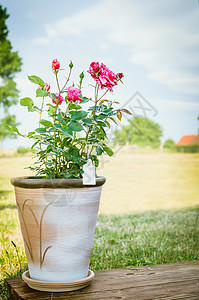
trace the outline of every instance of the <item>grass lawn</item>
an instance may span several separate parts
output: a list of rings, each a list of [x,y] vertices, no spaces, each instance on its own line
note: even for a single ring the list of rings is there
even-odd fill
[[[112,160],[106,158],[99,172],[109,179],[103,190],[102,198],[91,260],[90,268],[94,270],[163,263],[175,262],[199,259],[199,231],[198,227],[199,211],[199,158],[198,154],[172,154],[160,153],[144,154],[124,153],[120,152]],[[9,182],[10,177],[30,174],[28,170],[23,170],[24,166],[30,165],[31,159],[27,156],[0,158],[0,213],[1,243],[0,247],[1,279],[6,277],[19,275],[27,267],[19,225],[17,211],[14,198],[13,188]],[[2,284],[2,298],[5,291]]]

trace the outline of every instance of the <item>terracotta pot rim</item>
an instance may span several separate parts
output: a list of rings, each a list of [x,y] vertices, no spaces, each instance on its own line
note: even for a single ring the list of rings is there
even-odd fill
[[[62,189],[69,188],[91,188],[101,186],[106,182],[106,178],[102,176],[98,176],[96,179],[96,185],[83,185],[83,179],[81,178],[71,178],[67,179],[63,178],[55,179],[47,179],[41,176],[36,177],[32,176],[25,176],[23,177],[15,177],[11,179],[11,184],[16,187],[26,188],[26,189],[47,188],[59,189],[62,188]]]

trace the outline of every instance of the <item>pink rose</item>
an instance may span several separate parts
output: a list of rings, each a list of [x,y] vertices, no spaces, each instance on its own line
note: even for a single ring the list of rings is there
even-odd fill
[[[42,86],[40,85],[37,86],[39,87],[37,88],[42,89]]]
[[[116,76],[120,79],[124,77],[123,73],[117,73]]]
[[[102,63],[101,64],[98,68],[98,72],[94,71],[96,70],[99,63],[96,63],[92,62],[88,71],[100,87],[101,89],[106,88],[111,91],[113,91],[112,87],[116,85],[118,81],[116,75],[110,70]]]
[[[46,83],[45,82],[44,89],[45,91],[49,91],[50,89],[50,84]]]
[[[54,59],[52,62],[52,69],[55,70],[59,69],[60,67],[60,65],[59,61],[56,60],[58,59]]]
[[[68,87],[68,92],[67,97],[68,101],[73,102],[77,101],[81,101],[81,99],[79,97],[80,94],[82,93],[81,90],[72,86]]]
[[[59,93],[55,93],[56,97],[55,101],[52,97],[52,102],[56,104],[57,104],[58,101],[59,106],[64,100],[64,99]]]

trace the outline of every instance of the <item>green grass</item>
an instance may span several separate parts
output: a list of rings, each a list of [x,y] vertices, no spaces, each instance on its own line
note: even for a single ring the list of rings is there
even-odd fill
[[[136,214],[116,216],[112,215],[108,216],[100,215],[98,219],[91,259],[90,268],[95,270],[130,267],[135,266],[169,263],[184,261],[199,260],[199,229],[198,225],[199,221],[199,211],[196,207],[195,209],[190,209],[174,211],[155,211]],[[19,225],[15,208],[11,212],[9,208],[4,215],[5,220],[0,222],[2,226],[1,239],[1,264],[3,267],[1,270],[1,276],[2,280],[7,277],[19,276],[27,268],[27,264],[24,251],[21,237],[19,233]],[[6,292],[2,281],[2,294],[6,294]],[[11,241],[17,245],[18,256],[15,247]]]
[[[109,179],[103,189],[102,198],[91,259],[90,268],[94,270],[129,267],[134,266],[195,260],[199,259],[199,224],[199,154],[153,154],[121,153],[111,160],[105,161],[104,166],[99,172]],[[2,279],[19,275],[28,268],[23,247],[13,189],[9,181],[11,177],[27,175],[29,171],[23,169],[32,161],[29,156],[7,157],[0,158],[0,254],[1,269],[0,271],[1,283],[0,299],[7,295]]]
[[[199,229],[198,225],[199,221],[199,209],[189,209],[191,210],[169,211],[165,211],[147,212],[139,214],[116,216],[104,216],[100,215],[96,229],[95,238],[91,260],[91,266],[94,270],[118,268],[155,264],[171,263],[185,261],[195,260],[199,259]]]

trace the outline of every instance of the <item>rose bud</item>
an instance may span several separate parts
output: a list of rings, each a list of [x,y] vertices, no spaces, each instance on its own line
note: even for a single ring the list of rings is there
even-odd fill
[[[94,72],[98,72],[99,70],[99,62],[92,62],[90,65]]]
[[[54,59],[52,62],[52,69],[54,70],[58,70],[60,68],[60,64],[58,60],[57,62],[57,59]]]
[[[45,91],[49,91],[50,89],[50,84],[46,83],[45,84],[44,89]]]
[[[117,73],[117,77],[120,79],[124,77],[123,73]]]

